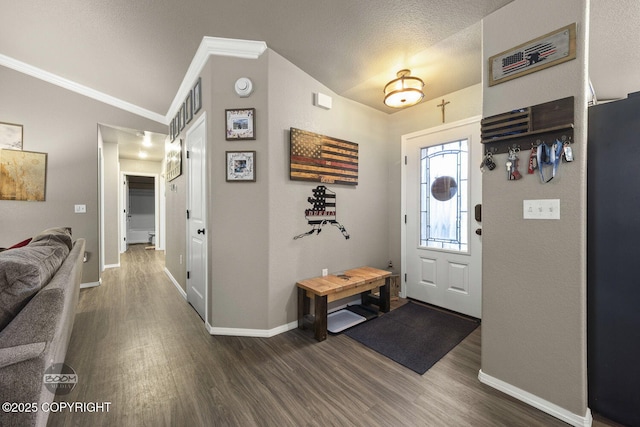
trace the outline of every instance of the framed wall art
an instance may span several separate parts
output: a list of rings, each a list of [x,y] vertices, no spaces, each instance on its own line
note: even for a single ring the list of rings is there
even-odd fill
[[[256,151],[226,151],[226,182],[256,182],[256,166],[255,162],[256,158]]]
[[[229,109],[225,110],[226,118],[226,140],[256,140],[255,131],[255,108],[250,108],[248,109]]]
[[[0,149],[22,150],[23,146],[23,126],[18,124],[6,123],[0,122]]]
[[[576,58],[576,24],[574,23],[493,56],[489,57],[489,86],[491,86],[511,80]]]
[[[185,125],[185,103],[183,102],[178,112],[178,120],[180,124],[179,126],[179,130],[182,131],[184,129]]]
[[[33,201],[45,201],[46,182],[47,154],[43,153],[5,149],[0,149],[0,200]]]
[[[182,139],[177,140],[172,142],[166,156],[166,173],[167,181],[171,181],[181,175],[182,171],[181,165],[182,155]]]
[[[198,79],[193,88],[193,113],[194,115],[199,112],[202,106],[201,87],[201,78],[198,78]]]
[[[193,95],[192,97],[193,90],[190,90],[188,96],[186,97],[185,104],[185,121],[187,124],[190,123],[193,118]]]
[[[290,128],[290,179],[331,184],[358,185],[359,153],[359,145],[355,143],[294,128]]]

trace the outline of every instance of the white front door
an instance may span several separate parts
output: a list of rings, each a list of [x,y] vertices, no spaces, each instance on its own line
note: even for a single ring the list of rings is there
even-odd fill
[[[405,296],[477,318],[481,318],[481,261],[481,236],[475,232],[480,229],[481,223],[476,216],[476,206],[481,204],[481,172],[479,167],[482,159],[482,145],[480,141],[480,118],[474,118],[403,136],[402,140],[405,163],[403,167],[403,204],[406,216],[403,237],[403,265],[405,281]]]
[[[187,204],[188,208],[187,281],[187,300],[195,309],[203,320],[207,320],[207,290],[207,214],[206,171],[206,124],[205,113],[200,118],[189,130],[186,135],[186,146],[188,154],[187,162],[188,176],[188,197]]]

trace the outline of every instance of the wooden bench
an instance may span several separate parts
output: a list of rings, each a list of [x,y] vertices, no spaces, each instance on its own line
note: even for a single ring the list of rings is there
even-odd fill
[[[303,280],[296,283],[298,290],[298,328],[305,329],[305,317],[309,317],[311,298],[314,302],[315,316],[313,322],[314,335],[317,341],[325,341],[327,334],[327,307],[330,302],[361,293],[363,305],[376,304],[381,312],[388,312],[390,308],[390,280],[391,272],[366,266],[349,270],[339,275],[330,275]],[[376,288],[380,289],[378,297],[370,292]]]

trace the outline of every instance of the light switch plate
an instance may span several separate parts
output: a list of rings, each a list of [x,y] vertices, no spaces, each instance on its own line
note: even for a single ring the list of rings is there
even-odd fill
[[[560,199],[543,199],[539,200],[523,200],[523,219],[560,219]]]
[[[76,204],[75,207],[75,213],[86,213],[86,205],[84,204]]]

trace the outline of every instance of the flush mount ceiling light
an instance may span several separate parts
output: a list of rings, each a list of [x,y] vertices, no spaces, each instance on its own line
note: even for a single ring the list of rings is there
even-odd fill
[[[423,91],[424,83],[420,78],[410,76],[411,73],[409,69],[404,69],[397,72],[397,78],[389,82],[384,89],[385,96],[384,101],[385,105],[394,108],[402,108],[414,105],[418,103],[423,99],[424,95]]]

